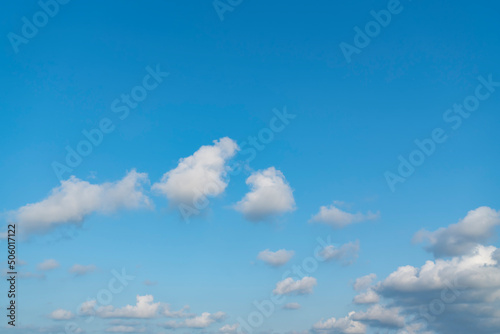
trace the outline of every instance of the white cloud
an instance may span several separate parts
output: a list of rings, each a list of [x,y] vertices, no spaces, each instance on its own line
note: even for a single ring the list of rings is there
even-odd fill
[[[69,311],[62,309],[57,309],[50,313],[49,317],[54,320],[69,320],[74,318],[76,316],[70,311]]]
[[[373,280],[375,280],[377,276],[373,273],[372,272],[371,274],[361,277],[355,280],[353,287],[356,291],[361,291],[366,289],[372,284]]]
[[[421,323],[426,324],[428,330],[444,334],[461,333],[463,332],[481,334],[500,332],[500,272],[500,262],[495,258],[496,248],[492,246],[485,246],[479,245],[468,254],[450,259],[437,259],[433,261],[427,261],[422,267],[404,266],[400,267],[381,282],[375,286],[376,292],[392,304],[403,308],[405,314],[409,314],[415,318],[414,323]]]
[[[225,319],[226,315],[222,312],[218,312],[213,314],[205,312],[198,316],[194,317],[185,319],[179,322],[171,321],[164,323],[162,327],[171,328],[183,328],[200,329],[209,327],[212,323],[219,322]]]
[[[300,304],[295,302],[291,302],[293,303],[288,303],[283,306],[283,309],[292,310],[296,310],[300,308]]]
[[[48,259],[37,265],[37,269],[42,271],[46,271],[55,269],[59,267],[60,267],[60,265],[56,260],[52,259]]]
[[[414,238],[414,242],[427,242],[426,250],[432,252],[435,257],[452,256],[457,256],[465,254],[469,252],[475,247],[491,239],[494,234],[494,228],[500,224],[500,212],[484,206],[468,212],[465,218],[454,224],[450,225],[446,228],[441,228],[433,232],[423,230],[417,233]]]
[[[123,208],[132,209],[150,206],[149,198],[142,192],[142,184],[148,182],[147,174],[137,172],[133,169],[121,180],[113,183],[93,184],[79,179],[73,176],[67,180],[61,181],[61,185],[53,189],[48,197],[39,202],[26,205],[11,213],[11,219],[19,224],[22,233],[41,233],[64,224],[80,224],[85,217],[95,212],[111,213]]]
[[[347,317],[337,319],[333,317],[326,320],[321,320],[314,324],[312,330],[319,333],[340,334],[362,334],[366,333],[366,327],[363,323],[356,321],[352,319],[354,312],[351,312]]]
[[[386,308],[380,305],[374,305],[369,308],[366,312],[357,312],[352,315],[352,319],[357,321],[361,321],[366,323],[372,326],[378,327],[401,328],[405,326],[405,321],[404,317],[400,315],[400,308]]]
[[[371,304],[378,303],[380,299],[379,295],[374,291],[371,289],[368,290],[354,297],[353,302],[356,304]]]
[[[194,154],[188,157],[180,159],[177,167],[164,174],[160,182],[154,184],[152,189],[164,194],[171,201],[171,205],[185,205],[193,209],[196,208],[197,203],[205,197],[214,197],[223,193],[227,185],[225,178],[227,174],[227,163],[229,159],[233,157],[239,148],[235,141],[227,137],[215,141],[213,146],[203,146],[197,150]]]
[[[292,189],[286,180],[282,172],[272,167],[252,173],[246,180],[247,185],[252,189],[244,196],[245,197],[234,206],[236,210],[243,213],[246,218],[251,221],[260,221],[265,220],[272,216],[281,214],[295,210],[295,202]]]
[[[86,265],[74,264],[69,270],[69,272],[74,274],[78,276],[84,275],[88,273],[92,272],[96,270],[96,266],[94,265]]]
[[[219,329],[219,333],[228,334],[233,334],[237,333],[237,328],[240,326],[238,325],[240,324],[236,323],[232,325],[227,324],[223,326]]]
[[[146,329],[144,328],[139,328],[134,326],[118,325],[117,326],[113,326],[106,329],[106,332],[115,333],[142,333],[146,331]]]
[[[334,260],[342,262],[343,265],[348,265],[353,263],[357,258],[360,247],[359,244],[359,240],[354,242],[350,242],[339,247],[338,248],[332,245],[326,246],[321,250],[320,255],[326,260]]]
[[[284,250],[286,249],[281,249],[275,252],[273,252],[268,249],[265,250],[260,252],[259,253],[257,258],[261,260],[272,266],[280,266],[285,264],[293,257],[294,253],[294,251]]]
[[[95,300],[84,302],[80,308],[80,313],[84,315],[93,315],[102,318],[153,318],[159,315],[160,303],[153,303],[153,296],[149,295],[142,296],[138,295],[136,297],[137,302],[136,305],[127,305],[122,308],[116,308],[111,305],[96,307],[97,303]]]
[[[295,281],[293,278],[289,277],[277,283],[276,287],[272,292],[277,295],[296,294],[309,294],[313,292],[313,287],[317,285],[317,281],[315,278],[306,276],[301,279]]]
[[[365,221],[374,220],[380,217],[380,213],[375,213],[369,212],[365,214],[361,213],[350,213],[343,211],[337,207],[333,204],[329,206],[321,206],[320,211],[309,220],[310,223],[321,223],[329,225],[335,228],[341,228],[354,223]]]
[[[162,315],[169,318],[178,318],[193,317],[196,315],[187,312],[191,308],[187,305],[185,306],[181,309],[177,311],[175,311],[171,310],[170,305],[167,304],[163,306]]]

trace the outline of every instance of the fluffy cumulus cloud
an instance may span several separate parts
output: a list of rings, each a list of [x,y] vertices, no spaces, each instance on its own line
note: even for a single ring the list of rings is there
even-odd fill
[[[70,311],[62,309],[57,309],[50,313],[49,318],[53,319],[54,320],[69,320],[74,318],[75,316],[75,314],[74,314]]]
[[[259,253],[257,258],[272,266],[281,266],[285,264],[293,257],[294,253],[294,251],[289,250],[281,249],[275,252],[273,252],[268,249],[265,250],[260,252]]]
[[[48,259],[37,265],[37,269],[43,271],[47,271],[55,269],[59,267],[60,267],[60,265],[56,260],[52,259]]]
[[[450,256],[457,256],[466,254],[479,244],[486,242],[494,235],[494,230],[496,226],[500,225],[500,212],[488,207],[479,207],[479,208],[469,211],[465,217],[457,223],[449,226],[445,228],[441,228],[433,232],[423,230],[417,233],[414,238],[414,242],[427,242],[426,249],[431,252],[437,257]]]
[[[356,321],[352,319],[354,312],[350,312],[349,315],[343,318],[337,318],[339,319],[333,317],[325,320],[321,320],[314,324],[311,331],[318,333],[331,334],[362,334],[366,333],[366,327],[363,323]]]
[[[193,155],[180,159],[177,167],[165,173],[160,182],[154,184],[152,189],[164,194],[171,202],[171,204],[186,207],[185,210],[198,210],[202,202],[208,198],[217,196],[224,192],[227,186],[226,178],[228,169],[227,164],[228,160],[234,156],[239,148],[236,142],[228,137],[225,137],[215,141],[213,145],[202,146]]]
[[[39,202],[26,205],[11,213],[11,220],[17,222],[21,231],[25,233],[42,233],[61,225],[68,224],[80,224],[86,216],[96,212],[111,213],[121,209],[133,209],[150,206],[150,200],[143,192],[142,185],[148,181],[147,174],[137,172],[133,170],[122,179],[114,183],[93,184],[79,179],[73,176],[67,180],[61,181],[61,185],[53,189],[47,198]]]
[[[246,218],[251,221],[260,221],[268,219],[272,216],[281,214],[295,210],[295,202],[292,189],[286,180],[282,172],[272,167],[252,173],[247,179],[246,182],[252,190],[246,194],[244,198],[235,205],[235,209],[243,213]]]
[[[69,272],[78,276],[81,276],[92,272],[96,270],[97,269],[95,265],[88,265],[74,264],[69,270]]]
[[[226,314],[223,312],[219,312],[213,313],[205,312],[200,315],[190,318],[185,319],[181,321],[170,321],[163,324],[162,326],[166,328],[180,328],[201,329],[206,328],[216,322],[221,322],[226,318]]]
[[[353,263],[357,259],[360,247],[359,241],[354,241],[356,242],[352,242],[339,246],[341,247],[336,247],[332,245],[329,245],[325,247],[320,251],[320,255],[326,260],[333,260],[341,262],[344,265],[349,265]]]
[[[293,278],[289,277],[277,283],[275,288],[272,292],[276,295],[301,294],[309,294],[313,292],[313,288],[317,285],[317,281],[315,278],[306,276],[301,279],[295,280]]]
[[[374,220],[379,217],[379,213],[375,213],[369,212],[365,214],[361,213],[351,213],[344,211],[339,208],[334,204],[327,206],[321,206],[319,212],[310,219],[309,223],[321,223],[329,225],[335,228],[341,228],[354,223],[365,221]]]

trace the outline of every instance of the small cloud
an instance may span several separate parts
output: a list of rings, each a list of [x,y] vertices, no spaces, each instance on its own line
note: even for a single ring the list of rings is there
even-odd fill
[[[158,282],[156,281],[145,280],[143,283],[144,285],[149,286],[153,286],[158,284]]]
[[[309,220],[310,223],[322,223],[331,226],[335,228],[341,228],[351,224],[360,222],[364,221],[368,221],[378,219],[380,216],[379,212],[375,213],[369,212],[365,214],[361,213],[351,213],[344,211],[340,209],[334,204],[328,206],[321,206],[320,211]]]
[[[74,264],[69,270],[69,272],[74,274],[78,276],[81,276],[94,271],[96,270],[96,266],[94,265],[86,265]]]
[[[290,310],[296,310],[300,308],[300,304],[295,302],[291,302],[293,303],[288,303],[283,306],[283,309]]]
[[[362,277],[357,278],[354,283],[353,286],[354,290],[359,291],[365,290],[366,289],[372,284],[373,280],[375,280],[377,276],[373,273],[370,274]]]
[[[162,326],[166,328],[172,329],[179,328],[202,329],[209,327],[213,323],[222,321],[226,318],[226,314],[223,312],[219,312],[212,314],[207,312],[203,312],[200,316],[196,316],[191,318],[183,319],[185,320],[179,322],[173,321],[166,322]]]
[[[239,325],[240,324],[236,323],[232,325],[227,324],[223,326],[219,329],[219,333],[226,334],[233,334],[237,333],[237,329]]]
[[[37,269],[41,271],[47,271],[55,269],[59,267],[60,267],[60,265],[56,260],[52,259],[49,259],[37,265]]]
[[[273,252],[268,249],[264,250],[259,253],[257,258],[272,266],[276,267],[281,266],[285,264],[293,257],[294,253],[294,251],[287,250],[283,249],[281,249],[275,252]]]
[[[74,318],[75,316],[72,312],[67,310],[61,309],[57,309],[50,313],[49,318],[53,319],[54,320],[69,320]]]
[[[304,277],[298,280],[294,280],[289,277],[277,283],[276,288],[272,291],[276,295],[303,294],[311,294],[313,291],[313,287],[317,285],[317,280],[312,277]]]
[[[353,302],[356,304],[371,304],[378,303],[380,299],[379,295],[374,291],[371,289],[368,290],[354,297]]]
[[[353,263],[357,259],[360,248],[359,242],[358,240],[354,242],[350,242],[339,247],[336,247],[332,245],[327,246],[319,253],[326,261],[331,260],[340,261],[344,265],[349,265]]]

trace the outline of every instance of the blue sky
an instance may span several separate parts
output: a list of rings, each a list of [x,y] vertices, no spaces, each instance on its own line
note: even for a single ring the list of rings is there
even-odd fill
[[[77,324],[67,332],[228,333],[242,331],[241,320],[260,312],[254,303],[276,296],[286,297],[253,331],[257,333],[499,333],[499,316],[493,309],[477,316],[489,319],[481,325],[474,316],[462,316],[458,306],[481,302],[464,293],[431,320],[423,323],[415,309],[436,299],[443,287],[415,282],[401,289],[399,266],[419,268],[429,261],[464,276],[467,271],[460,263],[483,263],[495,274],[499,267],[498,245],[500,165],[498,157],[500,88],[498,5],[491,2],[444,1],[434,3],[420,1],[300,2],[202,1],[192,2],[58,2],[41,0],[53,13],[27,38],[25,25],[39,19],[43,6],[33,1],[4,4],[1,23],[2,39],[1,123],[2,232],[14,221],[22,233],[16,238],[19,267],[16,329],[0,324],[15,333],[64,333],[66,324]],[[134,276],[119,293],[113,293],[109,306],[95,302],[92,321],[81,306],[89,299],[94,301],[114,276],[113,270]],[[371,36],[367,47],[356,46],[356,26],[366,34],[366,24],[375,20],[370,11],[391,13],[391,21]],[[415,140],[433,143],[432,153],[407,176],[400,175],[400,155],[407,162],[418,148]],[[97,129],[103,135],[74,168],[66,164],[67,148],[75,150],[87,140],[83,132]],[[500,291],[500,284],[487,280],[478,286],[463,286],[464,291],[485,295]],[[314,260],[318,267],[302,277],[285,278],[287,269],[304,264]],[[180,214],[179,207],[207,198],[209,203],[187,220]],[[139,96],[146,94],[122,119],[125,95]],[[363,289],[354,290],[356,279],[375,273],[376,277]],[[362,293],[376,295],[377,302],[361,303],[352,300]],[[454,112],[454,104],[475,103],[471,111]],[[344,42],[359,50],[346,58],[340,46]],[[191,309],[174,317],[164,310],[180,311],[187,304]],[[299,303],[299,310],[282,309],[286,303]],[[405,182],[387,182],[388,172]],[[215,185],[215,195],[205,193],[208,184]],[[420,299],[406,295],[419,290]],[[53,166],[68,166],[62,174]],[[145,304],[135,304],[138,295]],[[498,307],[498,298],[488,303]],[[244,167],[235,171],[236,161]]]

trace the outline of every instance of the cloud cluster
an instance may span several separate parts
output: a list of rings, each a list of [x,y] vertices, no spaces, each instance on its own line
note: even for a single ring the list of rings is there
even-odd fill
[[[285,264],[293,257],[294,253],[294,251],[283,249],[281,249],[275,252],[273,252],[268,249],[265,250],[260,252],[259,253],[257,258],[272,266],[276,267],[281,266]]]
[[[235,209],[243,214],[245,218],[251,221],[260,221],[265,220],[275,215],[278,215],[295,210],[295,202],[292,189],[286,180],[282,172],[272,167],[252,173],[247,179],[246,182],[252,190],[246,194],[242,200],[235,205]]]
[[[61,225],[68,224],[80,224],[86,216],[96,212],[111,213],[121,209],[133,209],[150,206],[150,200],[143,192],[142,185],[148,181],[147,174],[137,172],[133,169],[123,179],[113,183],[93,184],[79,179],[73,176],[67,180],[61,181],[61,185],[53,189],[48,197],[39,202],[26,205],[11,213],[11,219],[17,223],[22,233],[42,233]]]
[[[136,295],[136,305],[127,305],[122,308],[116,308],[111,305],[97,307],[97,301],[95,300],[88,301],[83,303],[80,308],[80,313],[83,315],[90,315],[102,318],[139,318],[144,319],[157,317],[161,306],[159,302],[155,303],[154,304],[152,295],[143,295],[145,296]]]
[[[117,308],[111,305],[99,306],[96,300],[90,300],[82,303],[79,309],[79,315],[84,316],[92,316],[105,319],[142,319],[165,318],[173,318],[179,320],[173,320],[159,324],[163,327],[172,329],[179,328],[205,328],[216,322],[219,322],[225,319],[226,315],[222,312],[211,313],[205,312],[199,315],[188,313],[189,306],[185,306],[181,309],[176,311],[172,310],[169,304],[154,301],[153,295],[136,295],[136,305],[127,305],[123,307]],[[120,331],[117,329],[128,327],[137,328],[128,323],[115,323],[113,327],[110,327],[108,331]],[[56,310],[60,315],[70,311],[60,310]]]
[[[419,232],[417,236],[427,241],[427,250],[436,254],[436,259],[427,261],[420,267],[409,265],[400,267],[378,283],[374,284],[375,273],[357,279],[352,286],[357,291],[364,291],[354,298],[354,304],[373,304],[367,310],[352,312],[343,320],[343,324],[360,323],[365,328],[339,325],[339,320],[334,318],[319,322],[313,326],[312,331],[330,333],[364,333],[370,328],[389,331],[399,334],[447,334],[466,333],[485,334],[500,333],[500,266],[500,250],[494,246],[483,245],[494,235],[494,229],[498,224],[498,212],[488,207],[481,207],[471,211],[457,223],[433,232]]]
[[[375,213],[369,212],[365,214],[361,213],[350,213],[342,210],[337,207],[335,203],[329,206],[321,206],[319,212],[311,218],[309,222],[314,223],[322,223],[331,226],[335,228],[341,228],[354,223],[365,221],[374,220],[380,217],[380,213]]]

